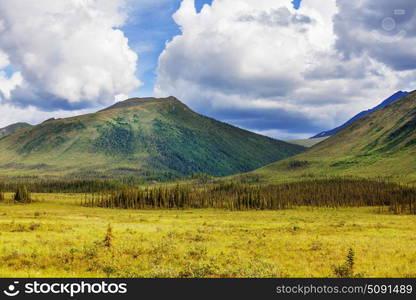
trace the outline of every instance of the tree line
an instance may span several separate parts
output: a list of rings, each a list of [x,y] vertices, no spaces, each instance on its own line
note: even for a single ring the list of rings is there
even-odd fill
[[[397,214],[416,214],[416,188],[393,183],[375,180],[335,178],[331,179],[313,180],[276,185],[251,185],[239,183],[231,183],[196,185],[185,184],[173,186],[152,186],[137,188],[131,188],[106,192],[94,193],[83,199],[82,206],[130,209],[177,209],[200,208],[213,208],[235,210],[273,210],[286,209],[304,206],[337,208],[344,207],[360,207],[369,206],[378,207],[382,210],[386,209]]]
[[[92,207],[97,207],[131,209],[176,209],[199,208],[213,208],[233,210],[275,210],[295,208],[303,206],[312,207],[328,207],[332,208],[347,207],[359,207],[368,206],[377,207],[382,211],[387,210],[397,214],[416,214],[416,188],[412,186],[406,186],[395,183],[379,180],[344,178],[325,178],[276,185],[254,184],[249,184],[241,182],[187,184],[142,186],[137,184],[114,181],[94,180],[56,181],[17,182],[0,183],[0,201],[4,201],[4,192],[12,192],[14,201],[20,203],[32,203],[30,193],[63,193],[67,192],[80,193],[82,205]]]

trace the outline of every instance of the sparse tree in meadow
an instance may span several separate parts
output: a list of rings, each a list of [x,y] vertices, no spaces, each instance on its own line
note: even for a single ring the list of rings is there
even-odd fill
[[[108,224],[108,226],[106,234],[104,240],[104,246],[108,248],[111,248],[113,244],[113,234],[111,224]]]
[[[13,198],[15,202],[20,203],[31,203],[32,201],[31,195],[29,191],[27,190],[26,186],[21,186],[17,188]]]

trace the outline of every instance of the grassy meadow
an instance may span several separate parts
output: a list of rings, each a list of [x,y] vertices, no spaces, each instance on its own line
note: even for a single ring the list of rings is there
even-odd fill
[[[282,210],[258,210],[236,211],[215,209],[153,210],[114,209],[80,206],[84,194],[32,194],[33,203],[24,205],[11,203],[12,193],[5,193],[5,201],[0,202],[0,277],[335,277],[340,276],[339,270],[348,266],[347,254],[353,249],[353,262],[347,276],[382,277],[416,277],[416,215],[396,215],[381,211],[376,207],[344,208],[320,208],[304,207]]]

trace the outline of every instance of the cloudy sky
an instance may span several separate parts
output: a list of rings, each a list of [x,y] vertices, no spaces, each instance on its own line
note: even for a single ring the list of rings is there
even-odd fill
[[[165,96],[174,95],[198,112],[256,132],[282,139],[307,137],[321,131],[335,127],[360,111],[374,106],[398,90],[416,90],[416,1],[412,0],[294,0],[25,0],[0,0],[0,127],[20,120],[35,124],[51,117],[64,117],[94,111],[120,100],[135,96]]]

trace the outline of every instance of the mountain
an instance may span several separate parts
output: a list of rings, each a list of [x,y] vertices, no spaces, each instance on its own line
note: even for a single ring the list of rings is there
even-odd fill
[[[83,178],[105,178],[138,176],[151,180],[171,179],[194,173],[206,173],[217,176],[228,175],[252,170],[270,163],[302,152],[305,148],[266,137],[235,127],[195,113],[173,96],[165,99],[147,98],[142,99],[134,98],[121,102],[99,112],[65,119],[51,119],[33,127],[21,130],[0,139],[0,176],[59,176]]]
[[[285,142],[289,143],[303,146],[309,148],[323,141],[329,137],[322,137],[320,138],[315,138],[303,139],[289,140],[285,140]]]
[[[0,129],[0,138],[7,135],[12,133],[18,130],[25,128],[31,127],[33,126],[27,123],[23,123],[23,122],[21,123],[16,123]]]
[[[322,132],[312,137],[310,139],[326,137],[334,135],[336,133],[350,124],[371,113],[379,110],[384,108],[389,105],[406,96],[410,93],[407,92],[399,91],[394,94],[385,100],[380,104],[377,106],[371,109],[364,111],[361,112],[342,125],[338,127],[331,130]]]
[[[337,133],[303,153],[285,160],[277,162],[250,173],[260,177],[264,180],[278,182],[325,176],[356,176],[377,178],[382,177],[405,183],[416,183],[416,92],[413,92],[388,106],[363,117],[342,129]]]

